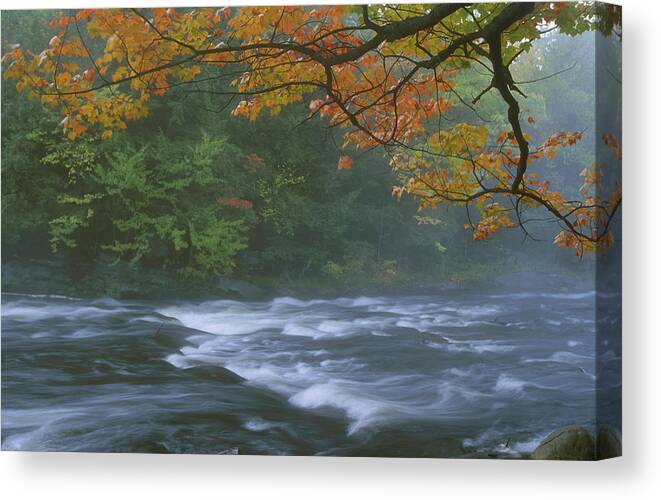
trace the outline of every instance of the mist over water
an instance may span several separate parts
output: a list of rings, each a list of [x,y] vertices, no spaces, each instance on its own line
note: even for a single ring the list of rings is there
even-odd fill
[[[98,300],[4,294],[2,298],[2,450],[24,450],[193,453],[341,455],[455,457],[482,455],[521,457],[532,451],[543,437],[560,426],[574,424],[595,427],[595,292],[492,292],[482,291],[401,297],[346,297],[329,300],[301,300],[286,296],[263,302],[220,300],[192,303]]]

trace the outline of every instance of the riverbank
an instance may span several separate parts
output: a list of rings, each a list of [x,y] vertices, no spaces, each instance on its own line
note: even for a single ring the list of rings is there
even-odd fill
[[[92,263],[81,263],[71,259],[55,258],[49,259],[2,260],[2,292],[71,296],[84,298],[105,297],[120,299],[192,300],[209,298],[255,300],[265,300],[280,296],[295,296],[303,299],[366,295],[431,294],[448,291],[490,289],[505,291],[571,291],[594,278],[591,265],[587,263],[566,268],[544,269],[520,263],[498,262],[487,265],[471,261],[443,272],[367,274],[337,277],[321,276],[305,276],[293,279],[289,275],[271,276],[254,273],[229,277],[183,278],[175,272],[104,258]]]

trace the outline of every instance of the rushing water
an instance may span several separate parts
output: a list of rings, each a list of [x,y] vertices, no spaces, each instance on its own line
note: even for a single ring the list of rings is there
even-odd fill
[[[156,303],[141,301],[89,300],[4,294],[2,298],[2,450],[17,450],[396,456],[526,456],[547,433],[568,423],[594,427],[595,397],[594,357],[595,353],[594,293],[535,293],[501,294],[454,292],[446,296],[367,297],[304,301],[285,297],[266,302],[210,301],[198,303]]]

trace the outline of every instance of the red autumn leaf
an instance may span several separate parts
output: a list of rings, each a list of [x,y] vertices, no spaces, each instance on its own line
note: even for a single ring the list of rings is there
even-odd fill
[[[353,160],[348,156],[344,155],[339,158],[337,166],[338,171],[339,170],[351,170],[351,169],[353,165]]]
[[[252,174],[256,172],[259,168],[263,167],[265,163],[264,159],[255,153],[251,153],[246,156],[246,161],[244,164],[244,168],[247,172]]]
[[[253,207],[253,203],[251,201],[243,199],[232,197],[221,197],[216,200],[219,204],[233,208],[242,209],[249,209]]]

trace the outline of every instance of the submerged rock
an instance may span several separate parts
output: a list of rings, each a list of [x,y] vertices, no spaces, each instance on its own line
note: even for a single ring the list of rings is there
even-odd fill
[[[599,430],[597,436],[597,459],[602,460],[622,456],[622,448],[621,439],[618,432],[608,425],[604,425]]]
[[[534,451],[531,456],[532,459],[541,460],[583,460],[587,461],[595,459],[595,443],[591,434],[586,430],[579,426],[569,426],[560,429],[547,436]]]

